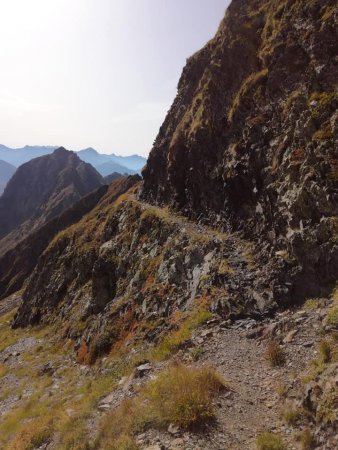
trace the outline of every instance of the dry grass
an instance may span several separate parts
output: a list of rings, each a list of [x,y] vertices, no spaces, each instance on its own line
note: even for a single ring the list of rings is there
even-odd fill
[[[266,357],[272,367],[284,366],[285,362],[285,355],[284,351],[281,347],[275,340],[271,340],[268,344],[268,345],[266,353]]]
[[[155,380],[149,383],[145,391],[145,398],[149,400],[149,405],[152,412],[154,423],[159,427],[169,425],[171,422],[180,427],[187,428],[193,426],[199,426],[214,418],[215,415],[212,403],[212,399],[216,396],[225,385],[225,383],[215,371],[209,368],[203,368],[195,369],[182,366],[178,366],[170,368],[164,372]]]
[[[315,439],[310,429],[306,428],[297,435],[297,441],[300,443],[302,450],[312,450],[314,447],[315,443]]]
[[[324,364],[326,364],[332,361],[332,343],[327,340],[322,340],[319,345],[319,352],[321,360]]]
[[[200,427],[215,418],[215,412],[213,406],[213,400],[225,386],[225,382],[213,369],[207,368],[195,369],[179,365],[168,368],[155,379],[146,385],[136,398],[124,401],[118,409],[103,419],[101,423],[99,438],[96,444],[101,448],[122,449],[132,449],[136,447],[133,437],[136,433],[150,427],[162,429],[170,424],[174,424],[182,428]],[[122,446],[121,441],[128,444]]]
[[[338,305],[335,305],[331,307],[327,315],[327,320],[328,324],[333,326],[336,327],[338,326]]]
[[[278,436],[274,434],[270,433],[264,433],[257,437],[257,450],[286,450],[286,448],[281,438]]]
[[[168,334],[160,343],[154,350],[152,356],[156,360],[163,360],[167,358],[176,352],[180,347],[185,342],[191,337],[193,331],[203,325],[206,321],[211,319],[212,315],[207,309],[206,305],[202,304],[201,306],[192,312],[183,320],[178,329]]]
[[[320,304],[320,301],[321,300],[313,298],[315,299],[310,299],[306,300],[306,301],[303,306],[304,308],[305,309],[309,311],[314,310],[318,308]]]
[[[290,407],[289,409],[285,409],[283,413],[283,417],[285,421],[288,425],[294,425],[303,417],[304,411],[300,408]]]
[[[7,448],[7,450],[33,450],[47,443],[51,437],[53,433],[53,420],[51,416],[47,416],[30,421],[26,424],[11,442]]]
[[[234,116],[240,105],[243,98],[248,95],[251,90],[258,85],[262,84],[267,77],[268,73],[268,69],[266,68],[258,72],[250,74],[246,79],[234,97],[232,104],[228,112],[228,118],[231,122],[233,120]]]

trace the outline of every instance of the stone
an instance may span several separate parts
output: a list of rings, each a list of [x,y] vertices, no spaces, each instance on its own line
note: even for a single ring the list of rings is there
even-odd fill
[[[151,371],[152,371],[153,367],[150,363],[146,363],[141,365],[137,367],[136,366],[135,372],[136,370],[136,377],[142,377],[144,376]]]
[[[293,337],[294,338],[298,331],[297,329],[293,329],[295,330],[291,330],[283,340],[283,343],[291,343],[293,341]]]
[[[50,361],[46,363],[40,368],[39,373],[41,375],[50,375],[54,373],[55,369],[53,363]]]
[[[180,431],[179,427],[175,426],[174,424],[170,424],[168,428],[168,432],[171,434],[175,435],[180,433]]]

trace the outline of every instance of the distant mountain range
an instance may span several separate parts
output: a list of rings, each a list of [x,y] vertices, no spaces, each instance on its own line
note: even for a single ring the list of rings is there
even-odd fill
[[[146,162],[146,158],[138,155],[124,156],[118,156],[114,154],[101,154],[91,147],[77,152],[78,155],[82,161],[89,163],[103,176],[107,176],[114,172],[122,174],[135,174],[140,172]],[[27,146],[20,148],[13,149],[0,144],[0,159],[16,167],[18,167],[34,158],[53,153],[54,150],[58,148],[54,146]]]
[[[6,161],[0,160],[0,195],[1,195],[5,188],[5,187],[12,176],[16,170],[16,167]]]

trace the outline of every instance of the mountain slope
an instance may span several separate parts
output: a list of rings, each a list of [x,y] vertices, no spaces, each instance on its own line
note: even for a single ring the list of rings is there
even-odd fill
[[[34,269],[38,259],[55,235],[59,232],[80,220],[83,216],[94,208],[99,201],[107,192],[109,186],[105,185],[82,198],[58,216],[49,221],[45,224],[33,231],[5,254],[0,256],[0,299],[18,291]]]
[[[6,161],[0,160],[0,197],[8,182],[14,173],[16,169],[16,167],[11,164],[7,163]]]
[[[336,17],[334,0],[317,1],[285,0],[253,1],[233,0],[215,37],[204,48],[189,59],[178,84],[178,94],[160,130],[143,174],[144,180],[141,198],[147,201],[170,205],[192,218],[216,225],[221,229],[243,232],[256,242],[262,266],[275,257],[277,271],[283,257],[289,261],[289,268],[283,275],[284,280],[268,288],[269,294],[281,303],[293,301],[297,298],[321,295],[337,277],[338,266],[337,231],[338,197],[337,144],[337,112]]]
[[[0,239],[15,229],[15,233],[19,233],[17,227],[20,227],[20,232],[27,232],[41,225],[59,214],[78,200],[104,183],[102,177],[90,165],[83,162],[72,152],[59,148],[50,155],[43,156],[32,160],[19,167],[8,184],[0,200]]]

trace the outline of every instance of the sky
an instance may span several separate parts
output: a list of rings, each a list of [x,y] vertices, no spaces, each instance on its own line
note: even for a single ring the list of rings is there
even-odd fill
[[[228,5],[229,0],[0,0],[0,143],[12,147],[21,147],[25,145],[60,145],[73,150],[92,147],[103,153],[134,154],[147,155],[176,93],[176,86],[186,59],[213,37]]]

